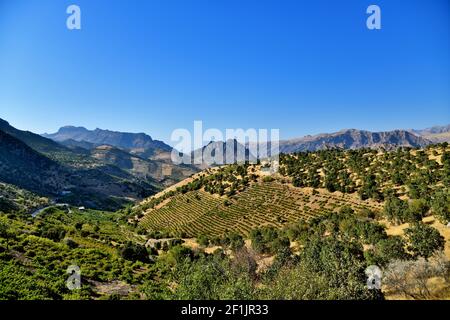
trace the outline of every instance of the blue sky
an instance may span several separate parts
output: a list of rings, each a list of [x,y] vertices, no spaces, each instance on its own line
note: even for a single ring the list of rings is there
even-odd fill
[[[279,128],[282,138],[334,131],[344,128],[387,130],[398,128],[417,128],[450,123],[450,66],[449,19],[450,9],[448,0],[388,0],[293,1],[243,0],[141,0],[128,1],[75,0],[67,1],[45,0],[0,0],[0,116],[16,127],[40,133],[53,132],[63,125],[81,125],[90,129],[97,128],[148,133],[154,137],[168,141],[172,130],[179,128],[193,129],[193,120],[203,120],[205,128]],[[66,28],[66,7],[71,4],[79,4],[82,14],[82,30],[70,31]],[[366,8],[371,4],[380,5],[382,12],[382,30],[371,31],[366,28]]]

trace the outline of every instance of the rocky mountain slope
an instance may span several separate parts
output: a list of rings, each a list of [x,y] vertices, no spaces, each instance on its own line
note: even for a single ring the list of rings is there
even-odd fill
[[[66,126],[59,129],[58,133],[42,135],[58,142],[74,152],[87,155],[101,163],[113,165],[131,174],[135,177],[162,187],[166,187],[182,180],[199,171],[195,166],[187,165],[177,165],[172,162],[171,157],[172,147],[160,141],[152,139],[149,135],[142,133],[131,133],[97,129],[93,130],[88,130],[83,127]]]
[[[151,179],[156,183],[165,187],[172,185],[190,176],[198,171],[195,167],[183,165],[174,165],[170,159],[158,159],[152,160],[143,158],[125,151],[124,150],[107,145],[102,145],[90,150],[91,157],[103,163],[113,165],[127,172],[140,179],[145,180]]]
[[[169,152],[173,149],[163,142],[158,140],[154,140],[148,135],[144,133],[136,133],[120,132],[100,129],[90,130],[83,127],[66,126],[61,128],[60,128],[58,132],[51,134],[43,134],[43,136],[58,142],[63,142],[67,140],[72,140],[85,143],[90,143],[96,146],[103,145],[110,145],[145,157],[149,157],[155,153],[163,151]]]
[[[427,146],[433,142],[410,131],[404,130],[398,130],[382,132],[372,132],[364,130],[350,129],[346,129],[333,133],[328,133],[308,136],[286,140],[279,141],[279,152],[286,154],[305,151],[314,151],[338,148],[340,149],[383,148],[387,150],[391,150],[400,147],[406,147],[419,148]],[[237,143],[237,147],[235,147],[235,154],[246,154],[245,159],[255,160],[257,157],[262,159],[268,156],[275,155],[277,151],[275,144],[270,143],[262,144],[256,144],[250,141],[245,147],[241,144]],[[215,148],[226,150],[224,142],[213,142],[201,149],[208,155]],[[200,150],[194,151],[194,159],[198,159],[200,154]],[[267,152],[261,153],[263,146]],[[201,168],[208,167],[202,164]]]
[[[312,151],[336,148],[348,149],[371,148],[379,148],[392,149],[398,147],[424,147],[432,142],[405,130],[398,130],[383,132],[372,132],[363,130],[351,129],[346,129],[335,133],[327,134],[322,134],[295,139],[280,141],[280,152],[285,153],[289,153],[303,151]]]
[[[130,173],[116,166],[98,161],[89,155],[77,153],[51,140],[33,133],[19,130],[9,125],[6,121],[2,120],[0,124],[0,182],[6,182],[34,192],[40,195],[62,198],[63,201],[99,208],[116,208],[126,201],[137,200],[154,193],[159,189],[156,181],[151,179],[141,180]]]
[[[445,125],[447,126],[435,126],[428,128],[420,130],[411,130],[413,133],[429,140],[435,143],[448,142],[450,142],[450,125]]]
[[[10,183],[29,190],[46,194],[57,194],[60,189],[61,191],[68,182],[68,170],[64,169],[60,164],[46,157],[33,149],[23,142],[8,134],[0,130],[0,181]]]
[[[201,148],[194,150],[191,154],[191,163],[196,166],[202,169],[212,166],[217,165],[240,163],[247,161],[256,161],[256,156],[250,152],[249,148],[240,143],[235,139],[230,139],[225,142],[221,141],[211,141],[206,145]]]

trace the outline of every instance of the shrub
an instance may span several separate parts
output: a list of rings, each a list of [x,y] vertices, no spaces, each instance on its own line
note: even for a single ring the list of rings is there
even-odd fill
[[[437,251],[444,249],[445,240],[443,236],[434,228],[423,223],[416,223],[411,227],[405,230],[405,235],[408,241],[408,249],[412,252],[415,257],[423,257],[426,259],[433,255]]]
[[[44,228],[41,232],[41,236],[52,240],[55,241],[59,241],[65,237],[66,232],[63,228],[57,227],[50,227],[48,228]]]
[[[143,246],[139,244],[135,244],[131,242],[127,242],[120,250],[120,253],[119,251],[121,257],[127,260],[134,261],[149,262],[149,255],[145,246]]]
[[[346,242],[331,238],[314,237],[309,240],[305,246],[295,267],[285,267],[280,270],[272,282],[266,288],[263,292],[263,298],[268,299],[291,299],[298,300],[311,299],[316,300],[357,299],[361,300],[370,299],[382,299],[383,297],[381,290],[370,290],[367,288],[365,271],[366,265],[363,254],[363,248],[356,243]]]
[[[197,240],[199,244],[200,245],[206,247],[209,245],[210,241],[205,235],[200,235]]]
[[[64,241],[64,242],[69,248],[73,249],[78,247],[78,243],[76,243],[73,239],[69,238],[65,238]]]
[[[385,268],[383,276],[383,282],[389,291],[395,294],[402,294],[406,297],[414,299],[429,299],[436,298],[433,294],[430,279],[437,277],[441,277],[448,281],[448,276],[450,272],[450,265],[444,254],[440,253],[434,255],[428,259],[420,258],[416,260],[394,260]]]
[[[442,190],[435,193],[431,202],[432,211],[440,222],[447,224],[450,220],[450,196],[447,192],[447,195],[444,190]]]
[[[383,239],[376,243],[373,249],[365,252],[366,259],[368,260],[368,264],[373,265],[377,265],[381,267],[385,266],[389,263],[394,260],[406,260],[410,258],[408,254],[405,249],[406,245],[404,240],[399,236],[393,236],[386,239]]]
[[[231,250],[235,251],[241,249],[244,245],[245,244],[243,239],[242,236],[236,233],[232,233],[228,235],[229,240],[230,238],[230,243],[229,245]]]
[[[193,257],[193,253],[192,250],[186,247],[181,245],[178,245],[173,247],[169,250],[167,254],[167,258],[169,262],[170,263],[174,265],[182,262],[186,259],[191,258]]]
[[[429,209],[429,207],[425,199],[414,199],[410,201],[408,211],[408,215],[409,217],[407,218],[408,222],[412,222],[421,221],[424,216],[425,216]]]
[[[408,204],[404,201],[396,197],[389,197],[386,201],[384,208],[384,214],[388,220],[396,224],[398,224],[406,222],[408,214],[409,214],[409,209]]]

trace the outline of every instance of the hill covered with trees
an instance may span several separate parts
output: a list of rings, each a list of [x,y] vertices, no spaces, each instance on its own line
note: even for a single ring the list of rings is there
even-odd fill
[[[52,204],[34,217],[10,204],[19,198],[27,206],[46,200],[5,185],[2,192],[9,200],[0,209],[0,299],[328,299],[441,299],[450,297],[449,231],[446,226],[449,222],[449,148],[446,143],[421,149],[401,149],[393,151],[353,150],[332,150],[281,155],[278,173],[270,174],[269,163],[233,165],[207,169],[175,187],[148,199],[136,206],[130,206],[114,213]],[[72,265],[79,266],[81,274],[81,289],[71,290],[66,286],[67,268]],[[383,273],[381,287],[369,287],[368,266],[377,266]]]
[[[209,235],[221,234],[226,231],[235,231],[246,235],[254,226],[261,225],[278,226],[301,219],[306,220],[327,212],[332,212],[344,205],[349,205],[355,209],[370,210],[375,217],[385,215],[389,220],[401,223],[421,219],[430,209],[444,221],[450,218],[441,205],[446,202],[450,180],[450,155],[448,145],[445,143],[423,149],[401,148],[394,151],[387,151],[367,149],[349,150],[329,150],[279,155],[279,173],[272,175],[264,174],[264,165],[237,164],[208,170],[174,190],[148,199],[134,209],[135,214],[144,228],[159,230],[164,229],[176,235],[179,233],[197,237],[202,232]]]

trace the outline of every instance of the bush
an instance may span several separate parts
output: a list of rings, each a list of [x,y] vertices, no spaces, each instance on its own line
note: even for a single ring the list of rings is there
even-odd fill
[[[437,251],[444,249],[445,240],[443,236],[434,228],[423,223],[416,223],[411,227],[405,230],[405,235],[408,241],[408,249],[413,253],[414,257],[423,257],[426,259],[433,255]]]
[[[261,230],[257,229],[255,229],[250,232],[250,235],[251,243],[253,250],[254,250],[258,253],[264,253],[267,251],[263,236]]]
[[[356,243],[346,242],[331,238],[314,237],[307,242],[300,256],[298,264],[293,268],[285,267],[280,270],[274,279],[266,288],[263,292],[263,298],[266,299],[322,300],[353,299],[363,300],[368,299],[382,299],[383,297],[381,290],[370,290],[367,288],[365,271],[366,265],[363,254],[363,250],[362,246]]]
[[[200,245],[206,247],[209,245],[210,241],[205,235],[200,235],[197,240],[199,244]]]
[[[143,246],[139,244],[135,244],[131,242],[127,242],[120,250],[120,253],[119,251],[121,257],[127,260],[134,261],[149,262],[149,254],[146,249],[145,246]]]
[[[430,279],[437,277],[442,277],[447,282],[450,271],[450,264],[443,253],[433,255],[430,259],[419,258],[418,260],[394,260],[386,267],[383,276],[383,282],[389,291],[395,294],[402,294],[406,297],[414,299],[427,299],[440,298],[433,295]]]
[[[55,241],[59,241],[65,237],[66,232],[63,228],[57,227],[50,227],[48,228],[44,228],[41,232],[41,236],[49,239]]]
[[[399,236],[393,236],[386,239],[382,239],[375,245],[373,249],[365,252],[366,259],[370,265],[376,265],[381,267],[385,266],[389,263],[394,260],[406,260],[410,258],[405,249],[406,245],[404,240]]]
[[[218,254],[213,256],[203,257],[195,261],[182,263],[176,266],[175,278],[177,285],[174,295],[174,299],[189,300],[215,300],[224,299],[229,300],[233,299],[246,300],[255,299],[255,292],[250,277],[244,272],[239,272],[239,270],[233,270],[227,258],[222,260]]]
[[[450,195],[443,190],[442,190],[435,193],[431,202],[431,204],[432,210],[437,219],[444,224],[447,224],[450,220]]]
[[[241,249],[244,245],[245,244],[243,239],[242,236],[236,233],[232,233],[228,235],[228,237],[230,242],[229,243],[230,249],[234,251]]]
[[[69,248],[73,249],[78,247],[78,243],[76,243],[73,239],[69,238],[65,238],[64,241],[64,242]]]
[[[384,208],[384,214],[387,219],[391,222],[395,223],[396,224],[400,224],[406,222],[409,214],[409,209],[408,204],[404,201],[396,197],[389,197],[386,201]]]
[[[375,244],[382,240],[387,238],[387,235],[384,226],[378,223],[371,222],[367,222],[363,221],[364,222],[360,222],[356,223],[357,233],[357,234],[362,241],[366,244]]]
[[[190,249],[186,247],[181,245],[178,245],[173,247],[169,250],[167,254],[167,258],[169,262],[170,263],[174,265],[182,262],[186,259],[194,257],[193,256],[193,251]]]
[[[272,250],[276,253],[284,252],[285,250],[290,248],[290,242],[288,237],[284,236],[275,239],[272,244]]]
[[[410,201],[408,211],[408,216],[407,220],[408,222],[412,222],[421,221],[424,216],[425,216],[429,209],[429,207],[425,199],[415,199]]]
[[[362,208],[358,213],[359,216],[364,218],[375,219],[376,217],[376,213],[373,211],[367,208]]]

